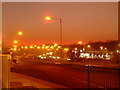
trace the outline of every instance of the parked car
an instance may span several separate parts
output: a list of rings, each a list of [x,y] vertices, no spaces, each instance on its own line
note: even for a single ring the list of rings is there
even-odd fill
[[[15,67],[15,63],[13,62],[11,62],[10,65],[10,71],[12,72],[13,71]]]

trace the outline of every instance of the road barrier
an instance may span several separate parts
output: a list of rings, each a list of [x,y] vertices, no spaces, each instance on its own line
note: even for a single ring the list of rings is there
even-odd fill
[[[97,88],[120,88],[119,85],[120,81],[119,80],[119,75],[120,69],[115,68],[111,68],[97,67],[93,67],[88,65],[88,88],[94,88],[96,84]],[[95,73],[97,69],[98,73]],[[100,69],[100,73],[99,71]]]

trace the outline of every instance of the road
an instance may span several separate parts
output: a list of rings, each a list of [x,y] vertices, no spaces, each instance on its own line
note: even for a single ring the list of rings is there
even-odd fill
[[[60,85],[64,86],[68,88],[88,88],[88,67],[84,67],[79,65],[64,65],[58,64],[60,65],[52,64],[45,64],[37,63],[21,62],[20,64],[16,64],[15,67],[14,72],[20,73],[34,77],[44,80]],[[119,86],[118,79],[119,81],[119,74],[118,70],[109,69],[97,68],[92,68],[90,67],[89,84],[91,88],[118,88]]]

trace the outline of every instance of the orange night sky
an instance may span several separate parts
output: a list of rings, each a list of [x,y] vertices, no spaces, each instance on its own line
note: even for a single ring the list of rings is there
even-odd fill
[[[53,20],[49,21],[49,22],[44,19],[45,16],[50,16],[54,18],[62,18],[63,23],[63,43],[66,44],[71,44],[80,40],[84,41],[83,42],[83,43],[87,43],[89,41],[95,41],[102,40],[100,41],[113,40],[117,40],[118,36],[118,28],[117,21],[118,19],[117,2],[100,2],[74,2],[76,3],[70,2],[60,2],[56,3],[52,2],[51,3],[45,2],[46,3],[41,2],[37,2],[35,3],[31,2],[27,2],[19,3],[21,2],[15,3],[7,3],[3,2],[2,12],[3,18],[2,23],[3,29],[2,33],[3,37],[3,41],[8,45],[12,43],[12,40],[17,39],[22,44],[33,44],[52,43],[59,43],[60,39],[60,27],[59,20]],[[23,34],[24,35],[18,37],[17,32],[22,30]]]

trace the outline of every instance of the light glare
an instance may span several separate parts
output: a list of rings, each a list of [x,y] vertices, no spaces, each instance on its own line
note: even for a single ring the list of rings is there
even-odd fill
[[[47,20],[51,20],[52,18],[48,16],[46,16],[45,19]]]

